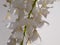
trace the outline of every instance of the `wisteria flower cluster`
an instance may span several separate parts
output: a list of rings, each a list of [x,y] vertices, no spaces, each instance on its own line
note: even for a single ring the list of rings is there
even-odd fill
[[[28,45],[28,43],[34,42],[37,38],[41,38],[40,37],[38,33],[36,28],[39,27],[39,28],[43,26],[45,22],[46,23],[48,24],[49,23],[42,19],[42,17],[43,15],[46,19],[47,17],[47,16],[49,13],[48,9],[52,7],[47,6],[50,4],[54,4],[52,3],[56,0],[7,0],[5,1],[9,4],[8,7],[9,7],[8,12],[7,18],[10,19],[11,19],[10,16],[11,15],[12,16],[16,16],[17,14],[17,17],[14,21],[10,22],[8,26],[6,26],[10,29],[13,29],[12,35],[10,37],[7,43],[7,45],[17,45],[17,43],[20,45]],[[6,6],[6,5],[5,4],[5,6]]]

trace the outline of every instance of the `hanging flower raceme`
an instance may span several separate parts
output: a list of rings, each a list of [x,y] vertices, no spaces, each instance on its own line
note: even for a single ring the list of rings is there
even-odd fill
[[[17,14],[17,18],[15,18],[15,21],[10,22],[8,27],[9,29],[13,29],[12,35],[10,37],[7,43],[7,45],[18,45],[16,44],[21,45],[27,45],[33,42],[39,38],[41,40],[36,28],[39,27],[39,28],[43,26],[45,22],[46,23],[48,24],[49,23],[44,20],[42,20],[42,16],[44,16],[46,18],[49,13],[48,9],[52,7],[49,7],[46,5],[50,4],[54,4],[52,3],[56,0],[5,0],[7,1],[9,5],[9,9],[8,10],[10,14],[8,17],[6,18],[10,19],[10,15],[13,16],[16,16]]]

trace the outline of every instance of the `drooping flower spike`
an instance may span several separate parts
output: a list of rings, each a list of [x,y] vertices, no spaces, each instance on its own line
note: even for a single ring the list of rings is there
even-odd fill
[[[52,7],[49,7],[46,5],[50,4],[54,4],[52,3],[56,0],[6,0],[6,1],[9,5],[8,4],[9,8],[8,10],[10,14],[9,16],[9,13],[6,17],[6,19],[9,19],[10,21],[10,16],[11,14],[12,18],[17,15],[18,18],[15,18],[15,21],[10,22],[8,25],[9,30],[10,29],[13,29],[12,35],[10,37],[7,43],[7,45],[18,45],[16,44],[23,45],[27,45],[35,41],[39,38],[41,41],[41,38],[39,34],[38,33],[36,28],[39,28],[37,27],[41,28],[44,24],[45,23],[46,23],[48,24],[49,23],[42,19],[42,17],[43,15],[46,19],[47,17],[47,16],[49,13],[48,9]],[[5,5],[4,5],[5,7],[7,6]]]

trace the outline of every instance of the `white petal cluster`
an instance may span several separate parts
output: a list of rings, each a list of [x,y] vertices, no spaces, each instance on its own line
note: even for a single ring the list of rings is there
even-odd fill
[[[16,43],[19,43],[19,45],[22,41],[22,39],[24,43],[24,39],[25,41],[24,45],[26,44],[27,45],[28,40],[29,41],[33,41],[32,42],[36,40],[36,39],[40,37],[36,29],[37,27],[41,27],[45,24],[43,23],[48,23],[44,20],[42,20],[42,16],[44,16],[46,18],[49,13],[48,9],[51,8],[46,5],[50,4],[54,4],[52,3],[56,0],[7,0],[7,1],[9,4],[9,10],[10,14],[15,16],[16,15],[19,17],[17,18],[16,18],[15,22],[12,22],[8,25],[10,25],[9,28],[12,29],[13,29],[12,35],[11,35],[9,39],[11,41],[7,43],[9,44],[6,45],[16,45]],[[26,26],[26,33],[25,31],[26,35],[25,36],[23,35],[24,31],[24,26]]]

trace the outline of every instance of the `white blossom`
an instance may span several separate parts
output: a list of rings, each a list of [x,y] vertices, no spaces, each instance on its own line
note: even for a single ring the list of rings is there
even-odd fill
[[[49,23],[42,19],[42,16],[44,16],[45,18],[47,18],[48,13],[49,14],[49,12],[48,10],[51,7],[47,6],[48,4],[53,4],[53,3],[55,0],[7,0],[8,3],[11,4],[9,5],[9,11],[11,13],[11,15],[15,16],[16,15],[19,17],[15,18],[15,21],[10,22],[9,25],[7,26],[9,29],[13,29],[12,35],[10,36],[10,42],[7,45],[16,45],[17,43],[19,43],[19,45],[21,44],[22,45],[22,43],[23,43],[23,45],[27,45],[28,41],[30,41],[30,42],[34,42],[35,40],[37,40],[38,37],[40,39],[40,37],[36,29],[38,27],[41,28],[44,25],[44,23],[47,23],[48,24]],[[27,26],[24,28],[24,26]],[[22,42],[23,41],[23,42]]]
[[[57,0],[39,0],[38,4],[39,3],[40,4],[47,3],[45,4],[50,4],[55,3],[53,2]]]

